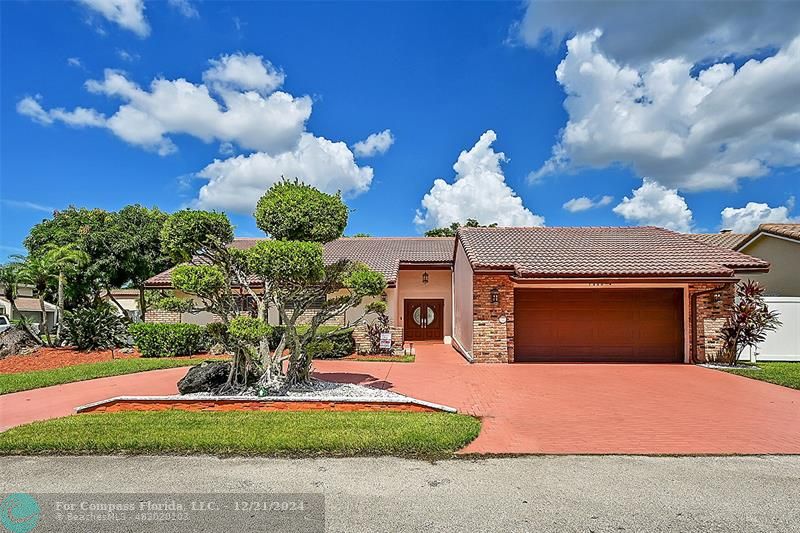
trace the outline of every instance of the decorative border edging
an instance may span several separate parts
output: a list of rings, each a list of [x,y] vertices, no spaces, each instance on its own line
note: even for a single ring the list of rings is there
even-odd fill
[[[173,409],[210,412],[227,411],[315,411],[320,410],[343,411],[400,411],[457,413],[455,408],[412,398],[395,399],[383,398],[366,398],[318,397],[314,398],[275,396],[260,397],[244,396],[225,396],[187,397],[176,395],[170,396],[118,396],[80,406],[75,408],[75,413],[133,411],[139,410],[149,411]]]

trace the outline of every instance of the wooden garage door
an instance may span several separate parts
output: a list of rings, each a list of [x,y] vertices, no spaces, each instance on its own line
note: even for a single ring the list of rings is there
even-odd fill
[[[681,289],[517,289],[515,293],[514,340],[515,361],[544,362],[683,362],[683,302]]]

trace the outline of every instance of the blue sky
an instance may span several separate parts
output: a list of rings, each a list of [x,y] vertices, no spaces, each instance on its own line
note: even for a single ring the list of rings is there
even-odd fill
[[[78,2],[3,2],[0,77],[0,225],[0,255],[20,253],[27,230],[55,209],[71,205],[115,209],[134,202],[171,211],[187,206],[225,209],[241,236],[260,235],[246,210],[276,177],[259,173],[308,167],[322,189],[342,188],[353,211],[347,233],[365,232],[375,235],[414,235],[452,218],[476,217],[485,222],[561,225],[624,225],[653,223],[681,230],[716,231],[723,225],[743,231],[764,220],[795,220],[794,197],[800,193],[800,108],[798,104],[800,33],[794,13],[770,11],[703,18],[690,36],[676,30],[682,13],[633,12],[643,45],[635,50],[623,41],[632,37],[616,27],[615,6],[575,18],[574,7],[515,3],[367,3],[147,2],[119,0],[121,12],[102,12],[93,0]],[[182,96],[152,97],[150,82],[160,77],[171,84],[182,77],[227,112],[224,90],[238,98],[249,92],[260,103],[284,93],[292,112],[311,115],[280,130],[281,109],[252,125],[227,115],[224,129],[211,118],[199,125],[191,109],[179,112]],[[160,127],[159,145],[138,137],[147,127],[115,118],[123,106],[148,114],[146,124]],[[389,129],[392,144],[367,156],[355,149],[357,142]],[[137,87],[144,104],[111,87],[116,79]],[[764,17],[764,36],[742,28],[758,16]],[[238,65],[266,75],[249,85]],[[236,178],[235,162],[248,163],[253,173]],[[741,111],[756,103],[762,106],[746,117]],[[200,191],[210,180],[217,183],[204,197]],[[657,20],[664,35],[652,35]],[[93,114],[75,115],[78,106]],[[561,79],[555,72],[563,60]]]

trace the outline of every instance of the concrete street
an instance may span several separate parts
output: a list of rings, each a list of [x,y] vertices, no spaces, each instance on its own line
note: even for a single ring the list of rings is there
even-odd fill
[[[220,493],[289,492],[323,493],[327,531],[559,531],[703,531],[800,531],[800,509],[797,499],[800,482],[800,456],[722,457],[550,456],[444,461],[435,463],[389,458],[309,459],[224,458],[163,456],[159,457],[0,457],[0,492],[64,492],[107,493],[132,492],[216,492]],[[235,523],[227,531],[238,531]]]

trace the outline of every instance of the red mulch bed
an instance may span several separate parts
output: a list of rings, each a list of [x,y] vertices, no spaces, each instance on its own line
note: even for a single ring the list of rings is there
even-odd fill
[[[56,348],[42,347],[34,352],[26,355],[12,355],[0,360],[0,374],[10,374],[31,371],[52,369],[88,363],[94,363],[112,360],[112,352],[108,350],[102,351],[84,352],[69,348]],[[138,358],[142,356],[136,351],[128,354],[115,350],[114,359]]]

